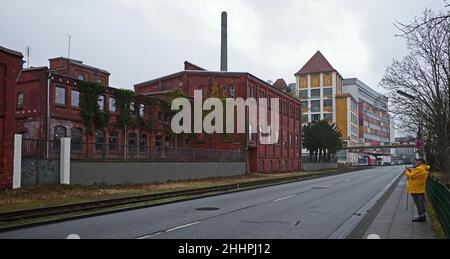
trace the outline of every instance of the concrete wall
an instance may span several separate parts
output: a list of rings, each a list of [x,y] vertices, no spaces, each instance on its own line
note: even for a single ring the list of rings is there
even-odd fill
[[[93,162],[71,161],[71,184],[87,185],[98,184],[114,185],[117,184],[136,184],[184,180],[243,175],[245,174],[245,162],[149,162]]]
[[[312,171],[324,169],[333,169],[338,168],[338,163],[303,163],[303,170],[306,171]]]

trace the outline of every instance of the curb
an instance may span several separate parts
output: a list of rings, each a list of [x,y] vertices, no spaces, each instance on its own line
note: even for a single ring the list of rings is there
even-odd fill
[[[401,173],[391,181],[380,191],[376,194],[366,203],[361,207],[346,221],[336,230],[328,236],[328,239],[346,239],[352,237],[357,228],[360,226],[369,214],[369,213],[373,212],[376,207],[385,201],[385,197],[391,194],[394,188],[404,175],[402,171]]]

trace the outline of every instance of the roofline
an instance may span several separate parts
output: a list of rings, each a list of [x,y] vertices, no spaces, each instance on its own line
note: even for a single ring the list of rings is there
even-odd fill
[[[300,71],[295,74],[294,75],[294,76],[301,75],[313,74],[322,73],[337,72],[339,75],[339,72],[335,69],[331,70],[327,70],[319,71],[304,73],[305,72],[300,72]]]
[[[139,88],[149,84],[155,83],[159,81],[168,79],[170,78],[179,76],[185,74],[204,74],[227,75],[244,76],[251,77],[257,81],[258,81],[291,99],[301,103],[301,100],[298,99],[290,95],[259,78],[250,73],[246,72],[239,72],[217,71],[204,71],[190,70],[187,70],[183,71],[172,74],[144,82],[140,83],[134,85],[135,89],[139,89]]]
[[[50,70],[49,73],[49,77],[51,73],[52,78],[53,77],[60,77],[71,80],[78,81],[82,81],[77,78],[65,75],[59,74],[58,73],[52,74]],[[106,88],[114,90],[121,89],[122,89],[122,88],[111,86],[107,86],[105,85]],[[129,90],[133,91],[133,89],[126,89]],[[92,81],[87,81],[90,82],[94,82]]]
[[[112,75],[106,70],[102,69],[89,65],[85,64],[81,61],[73,59],[69,59],[64,57],[59,57],[55,58],[52,58],[48,60],[50,61],[60,59],[66,60],[67,62],[68,60],[70,64],[77,65],[86,68],[93,69],[91,70],[97,71],[108,75]]]
[[[14,50],[10,49],[0,46],[0,51],[2,51],[8,54],[9,54],[23,58],[24,57],[22,53]]]
[[[48,67],[46,66],[42,66],[40,67],[23,68],[22,71],[23,72],[28,72],[42,70],[48,70]]]
[[[188,64],[197,68],[202,71],[207,71],[207,69],[204,69],[204,68],[197,65],[191,62],[187,61],[184,62],[185,65]],[[191,71],[189,70],[184,70],[187,71]]]
[[[360,87],[374,95],[377,95],[376,98],[381,98],[379,97],[385,98],[389,98],[384,94],[380,93],[369,86],[357,78],[347,78],[343,80],[343,86],[354,84],[355,85],[359,88]],[[347,81],[347,85],[346,83]]]
[[[84,62],[80,60],[73,59],[69,58],[71,59],[65,57],[59,56],[61,57],[51,58],[50,57],[49,61],[60,59],[75,61],[75,62],[83,64],[82,63]]]

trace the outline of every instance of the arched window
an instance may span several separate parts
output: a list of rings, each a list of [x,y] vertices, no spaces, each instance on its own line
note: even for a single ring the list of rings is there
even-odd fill
[[[79,74],[77,77],[78,80],[85,80],[85,76],[83,74]]]
[[[96,136],[95,149],[96,152],[103,152],[104,150],[105,139],[105,135],[103,131],[101,130],[97,130],[95,136]]]
[[[131,131],[128,135],[128,151],[131,155],[132,154],[136,153],[137,149],[137,134],[132,132]]]
[[[24,93],[19,93],[17,96],[17,109],[23,109],[24,107]]]
[[[72,128],[71,131],[71,149],[74,151],[81,151],[82,149],[82,138],[83,136],[82,129],[78,128]]]
[[[109,151],[114,152],[118,152],[119,144],[119,135],[117,131],[111,131],[109,134]]]
[[[56,126],[55,128],[54,126],[54,140],[53,145],[54,149],[59,149],[60,147],[60,139],[66,137],[67,135],[67,129],[64,127],[60,126]]]
[[[230,86],[230,97],[234,98],[235,96],[235,86],[236,85],[232,84]]]

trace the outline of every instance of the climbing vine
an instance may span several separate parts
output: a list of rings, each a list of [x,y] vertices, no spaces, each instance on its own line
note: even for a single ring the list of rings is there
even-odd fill
[[[116,99],[116,106],[118,113],[117,123],[119,127],[124,128],[130,124],[131,112],[131,103],[132,103],[134,99],[134,95],[135,95],[133,91],[125,89],[117,89],[114,91],[114,95]]]
[[[108,122],[109,114],[107,111],[101,110],[98,103],[99,99],[99,96],[103,95],[106,91],[106,87],[100,83],[87,81],[79,81],[78,86],[80,93],[80,110],[81,116],[87,129],[87,134],[93,134],[94,130],[94,126],[98,128],[105,128]]]
[[[151,119],[152,115],[152,111],[155,105],[155,101],[152,97],[141,95],[135,94],[133,91],[125,89],[118,89],[113,92],[116,98],[116,103],[118,110],[118,118],[117,122],[119,127],[123,128],[127,127],[135,129],[139,129],[143,131],[149,131],[153,130],[154,125]],[[145,105],[145,114],[140,114],[141,105]]]

